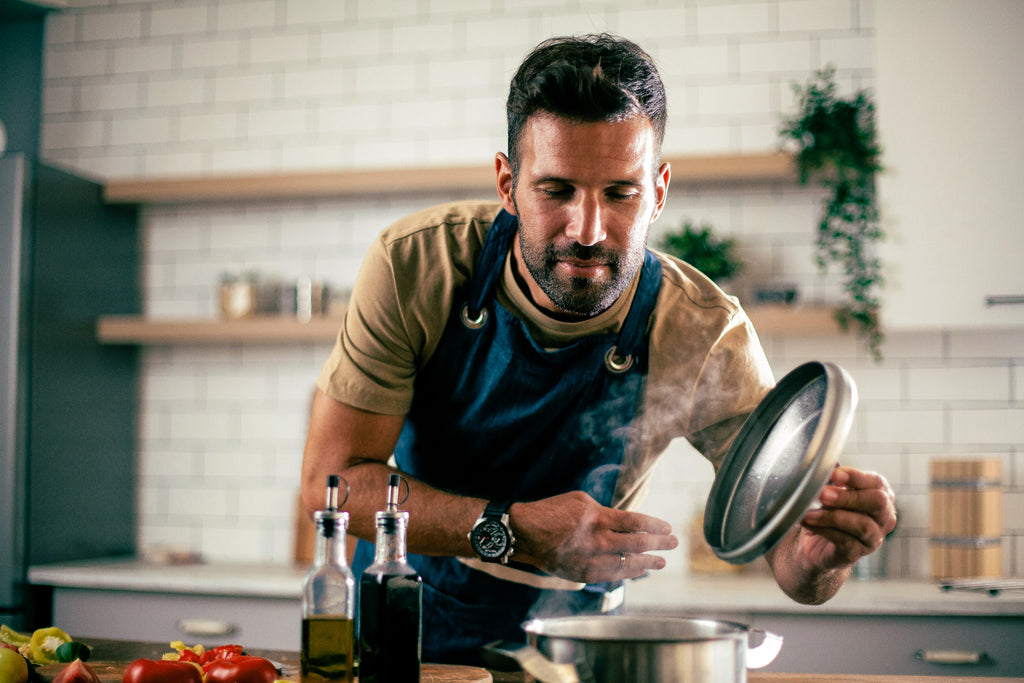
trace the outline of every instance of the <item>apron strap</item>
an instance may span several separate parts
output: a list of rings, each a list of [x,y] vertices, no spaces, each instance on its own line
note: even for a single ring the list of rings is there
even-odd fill
[[[476,329],[485,324],[488,315],[486,306],[504,270],[499,266],[503,260],[518,227],[518,219],[502,208],[495,218],[485,240],[472,281],[472,288],[468,302],[463,306],[461,317],[463,324],[472,329]],[[498,267],[485,267],[492,264],[498,264]]]
[[[620,331],[615,345],[610,346],[604,357],[606,368],[614,374],[624,373],[631,368],[637,355],[646,345],[646,335],[650,317],[653,312],[661,285],[662,266],[659,260],[650,250],[646,250],[637,291],[629,311]]]

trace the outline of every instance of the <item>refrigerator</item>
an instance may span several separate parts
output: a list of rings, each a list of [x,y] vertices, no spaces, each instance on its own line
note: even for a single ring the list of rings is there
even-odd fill
[[[135,473],[138,349],[130,346],[105,346],[96,342],[96,318],[103,314],[136,314],[140,312],[137,207],[105,205],[100,184],[20,154],[0,155],[0,449],[0,622],[20,630],[49,625],[48,591],[26,585],[27,566],[93,558],[129,556],[135,552]]]

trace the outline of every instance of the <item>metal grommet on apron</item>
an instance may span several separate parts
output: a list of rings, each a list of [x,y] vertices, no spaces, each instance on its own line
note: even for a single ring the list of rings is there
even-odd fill
[[[604,357],[604,361],[605,365],[609,371],[616,374],[620,374],[629,370],[633,364],[633,354],[619,355],[617,346],[614,345],[609,348]]]
[[[466,328],[473,330],[481,328],[486,322],[488,318],[488,312],[487,308],[480,308],[476,316],[472,316],[469,309],[468,301],[461,309],[460,317],[463,324]]]

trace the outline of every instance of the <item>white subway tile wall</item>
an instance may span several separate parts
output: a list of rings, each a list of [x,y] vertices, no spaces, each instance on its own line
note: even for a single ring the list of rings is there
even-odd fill
[[[618,32],[637,40],[657,58],[671,96],[666,154],[749,153],[776,149],[779,121],[793,106],[792,86],[831,62],[842,90],[872,87],[873,0],[653,0],[638,6],[613,1],[541,0],[535,2],[271,0],[88,0],[48,18],[44,81],[43,155],[51,161],[103,178],[483,163],[505,148],[503,102],[511,73],[530,46],[555,33]],[[311,390],[330,344],[160,347],[145,348],[140,393],[139,546],[189,549],[210,560],[286,563],[291,560],[293,514]],[[885,473],[899,495],[900,526],[891,541],[890,574],[927,577],[928,459],[938,456],[996,455],[1004,461],[1006,574],[1024,575],[1024,331],[940,331],[890,334],[882,363],[874,363],[853,336],[770,336],[762,339],[778,376],[808,359],[843,363],[859,383],[861,402],[843,461]],[[463,197],[457,192],[441,196],[148,206],[143,211],[143,292],[146,314],[156,317],[216,317],[219,276],[250,270],[285,279],[307,276],[327,281],[339,292],[351,285],[370,239],[391,220],[430,203]],[[796,283],[802,301],[835,301],[838,278],[816,272],[812,238],[821,194],[813,190],[763,184],[713,189],[676,188],[653,236],[689,218],[736,237],[747,269],[739,281],[772,280]],[[685,532],[711,486],[711,467],[685,443],[675,443],[659,467],[646,508]],[[685,546],[671,555],[670,571],[685,572]]]

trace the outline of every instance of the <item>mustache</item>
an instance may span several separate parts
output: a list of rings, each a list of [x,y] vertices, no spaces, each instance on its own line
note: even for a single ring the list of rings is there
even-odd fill
[[[545,255],[549,262],[560,261],[584,261],[617,264],[619,257],[617,253],[600,245],[589,246],[574,242],[564,246],[548,245]]]

